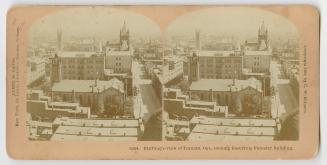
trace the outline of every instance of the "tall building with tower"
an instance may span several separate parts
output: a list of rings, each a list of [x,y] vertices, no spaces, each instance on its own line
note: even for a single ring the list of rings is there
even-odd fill
[[[268,48],[268,31],[265,26],[264,21],[262,21],[262,23],[258,30],[258,36],[259,50],[267,50]]]
[[[243,45],[242,44],[242,49],[245,51],[266,51],[270,50],[269,36],[268,31],[264,22],[263,20],[260,26],[259,25],[257,40],[252,41],[248,40],[247,39]]]
[[[120,50],[126,51],[130,49],[130,42],[129,33],[129,29],[127,29],[126,24],[126,22],[124,22],[122,29],[120,31]]]
[[[194,51],[192,55],[192,56],[189,57],[189,68],[188,72],[189,70],[188,79],[190,81],[195,81],[199,80],[199,60],[197,55]]]
[[[55,54],[55,56],[51,58],[50,57],[51,64],[50,69],[51,67],[50,74],[50,79],[51,83],[53,83],[60,82],[61,80],[61,61],[57,54]]]
[[[271,49],[270,48],[268,35],[268,31],[265,25],[264,20],[261,25],[259,27],[258,32],[257,41],[252,42],[250,41],[245,41],[245,43],[243,46],[244,66],[244,68],[248,70],[248,72],[257,73],[262,73],[269,74],[270,70],[270,64],[272,53]]]

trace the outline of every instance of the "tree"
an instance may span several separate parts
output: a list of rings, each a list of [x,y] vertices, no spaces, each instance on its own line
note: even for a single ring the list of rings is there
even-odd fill
[[[297,109],[296,111],[288,115],[282,123],[281,130],[278,136],[277,137],[278,140],[298,140],[299,134],[299,112]]]
[[[190,83],[186,80],[184,79],[176,85],[183,91],[188,91],[190,86]]]

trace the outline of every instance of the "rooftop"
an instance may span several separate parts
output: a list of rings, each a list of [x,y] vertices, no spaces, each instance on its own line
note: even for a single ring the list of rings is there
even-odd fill
[[[126,137],[124,136],[131,137],[137,137],[138,135],[138,129],[136,128],[105,128],[93,127],[89,127],[69,126],[59,126],[56,131],[55,134],[75,135],[90,136],[99,136],[118,137]]]
[[[90,127],[94,127],[113,128],[138,128],[139,126],[140,125],[138,120],[136,119],[110,119],[106,120],[102,119],[85,119],[65,118],[56,118],[53,123],[53,124],[58,125],[67,126]]]
[[[245,56],[251,56],[249,55],[260,56],[270,56],[273,54],[269,51],[263,51],[257,50],[259,51],[255,50],[246,50],[244,53]]]
[[[58,55],[59,57],[70,58],[79,57],[84,58],[88,58],[92,56],[95,56],[100,55],[95,52],[91,52],[83,51],[85,52],[71,51],[62,51],[64,52],[60,52]]]
[[[212,134],[196,133],[192,133],[188,136],[187,140],[192,141],[213,141],[211,140],[220,141],[255,141],[270,140],[270,141],[274,139],[274,137],[272,136],[245,136],[227,135],[218,135]]]
[[[61,80],[60,82],[54,83],[53,88],[52,86],[52,91],[59,92],[73,92],[71,91],[78,92],[97,92],[99,89],[99,92],[104,92],[102,91],[106,90],[110,88],[113,88],[120,91],[120,92],[124,93],[124,83],[119,80],[115,78],[112,79],[108,81],[103,81],[97,80],[97,84],[95,87],[95,80]]]
[[[216,91],[239,91],[248,87],[254,88],[255,89],[261,92],[261,82],[258,80],[254,78],[250,78],[246,80],[235,80],[235,85],[233,85],[233,79],[201,79],[197,81],[192,82],[191,87],[190,85],[190,90],[196,90],[207,91],[211,89],[211,90]]]
[[[51,140],[56,141],[90,141],[137,141],[138,138],[136,137],[117,137],[99,136],[84,136],[76,135],[58,134],[54,134],[51,139]]]
[[[237,136],[244,135],[250,135],[254,136],[255,135],[259,136],[263,135],[274,136],[275,134],[275,127],[247,127],[227,126],[223,126],[211,125],[197,124],[192,131],[192,132],[197,133],[214,134],[233,135],[239,135]]]
[[[108,56],[131,56],[132,55],[132,51],[122,51],[118,50],[120,51],[116,50],[111,50],[113,51],[107,51],[106,54]]]
[[[213,56],[211,57],[216,56],[229,56],[234,54],[236,52],[232,51],[214,51],[202,50],[197,52],[198,56]]]
[[[229,126],[248,127],[274,127],[277,125],[275,120],[273,119],[265,119],[247,118],[211,118],[203,116],[199,116],[197,117],[193,117],[190,122],[190,123],[197,124],[215,125],[222,126]]]

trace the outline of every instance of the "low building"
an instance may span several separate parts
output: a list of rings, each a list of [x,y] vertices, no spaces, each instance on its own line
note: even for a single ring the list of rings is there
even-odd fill
[[[192,82],[190,88],[190,92],[191,98],[200,100],[205,101],[215,102],[219,105],[224,106],[228,106],[230,112],[237,113],[256,114],[260,114],[261,112],[267,110],[262,110],[262,106],[263,94],[262,85],[260,81],[254,78],[251,78],[246,80],[226,79],[201,79],[197,81]]]
[[[247,141],[270,140],[274,140],[281,128],[281,124],[274,119],[267,119],[245,118],[213,118],[202,116],[195,116],[190,122],[190,126],[191,132],[187,138],[187,140],[194,141],[199,141],[216,140],[220,141],[237,140]]]
[[[75,140],[81,140],[86,141],[84,140],[107,141],[137,141],[142,135],[144,131],[144,126],[142,120],[134,119],[112,119],[108,120],[94,119],[84,119],[62,118],[57,118],[53,123],[53,131],[54,133],[50,140],[56,141]]]
[[[45,120],[49,122],[52,122],[55,118],[60,117],[72,117],[85,118],[89,118],[90,116],[90,107],[83,107],[78,104],[80,103],[59,102],[51,101],[50,97],[44,96],[42,91],[35,90],[33,91],[28,91],[27,98],[27,111],[31,116],[32,120]]]
[[[123,105],[125,98],[124,83],[115,78],[108,81],[92,80],[63,80],[59,82],[54,84],[51,91],[51,97],[56,100],[67,102],[79,102],[82,106],[86,106],[91,107],[91,113],[94,114],[101,113],[110,107],[115,105],[116,109],[123,110]]]
[[[176,116],[180,116],[185,118],[185,120],[190,120],[193,116],[198,115],[214,116],[227,117],[228,115],[228,107],[226,106],[217,106],[215,102],[203,101],[195,101],[190,99],[189,96],[185,95],[182,94],[180,89],[178,89],[166,88],[164,93],[163,106],[164,110],[169,114],[170,118],[175,118]]]

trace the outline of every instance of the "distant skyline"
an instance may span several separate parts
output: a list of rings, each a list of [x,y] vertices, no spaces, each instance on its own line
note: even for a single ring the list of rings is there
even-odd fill
[[[108,39],[118,39],[119,35],[119,31],[125,22],[131,34],[131,39],[144,39],[154,38],[162,36],[171,36],[175,35],[193,37],[196,29],[200,30],[202,36],[214,35],[217,36],[231,36],[237,39],[244,39],[255,38],[259,27],[263,21],[269,33],[269,37],[274,38],[285,37],[294,37],[298,36],[296,26],[286,18],[277,14],[265,10],[248,7],[214,7],[195,11],[187,13],[178,17],[167,26],[162,33],[158,24],[149,18],[141,14],[122,9],[118,9],[107,7],[81,7],[67,9],[47,15],[34,23],[31,27],[29,33],[29,38],[31,41],[35,37],[39,37],[56,38],[57,29],[61,28],[63,33],[63,41],[78,37],[85,38]]]
[[[85,37],[108,38],[119,38],[119,32],[123,25],[125,20],[128,29],[130,30],[131,36],[133,39],[133,36],[149,37],[153,37],[160,36],[161,34],[159,26],[152,20],[143,15],[133,12],[127,10],[117,9],[105,7],[82,7],[76,8],[67,9],[57,12],[48,15],[35,22],[31,27],[29,33],[30,38],[36,36],[56,37],[57,29],[62,28],[63,35],[64,40],[68,38],[75,37]]]
[[[265,27],[268,29],[269,36],[278,38],[279,37],[289,36],[293,37],[298,36],[298,31],[295,25],[290,21],[286,18],[277,14],[265,10],[248,7],[213,7],[206,9],[200,10],[188,13],[176,18],[166,29],[165,34],[169,36],[176,35],[190,35],[194,36],[196,29],[200,30],[203,35],[232,36],[243,39],[249,38],[253,38],[257,36],[258,29],[264,20]]]

